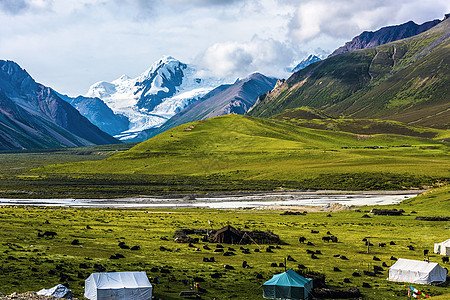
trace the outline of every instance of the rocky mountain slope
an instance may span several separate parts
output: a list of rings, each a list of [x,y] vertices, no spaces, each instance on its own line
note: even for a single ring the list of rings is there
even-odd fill
[[[160,127],[155,129],[144,132],[140,135],[141,139],[145,139],[185,123],[230,114],[245,114],[258,98],[259,96],[264,94],[271,90],[275,85],[277,79],[268,77],[259,73],[255,73],[245,78],[237,81],[233,84],[219,86],[175,115]]]
[[[330,54],[330,57],[339,54],[355,50],[368,48],[377,46],[402,39],[414,36],[430,29],[441,22],[440,20],[432,20],[419,25],[412,21],[399,25],[390,26],[384,27],[376,31],[366,31],[355,37],[349,42],[345,43],[345,45],[337,49]]]
[[[128,129],[129,125],[129,119],[123,115],[115,114],[100,98],[93,98],[81,96],[75,97],[71,97],[64,95],[58,93],[59,97],[64,100],[70,104],[75,108],[85,117],[92,123],[98,127],[103,131],[113,136],[119,134],[124,131]]]
[[[268,117],[282,112],[287,109],[305,106],[319,109],[332,117],[375,118],[402,121],[410,124],[440,128],[449,128],[450,114],[450,19],[447,19],[429,30],[413,37],[371,48],[335,55],[295,73],[284,82],[280,82],[249,114],[253,116]]]
[[[124,115],[130,122],[129,128],[116,136],[123,140],[130,140],[136,138],[141,131],[159,127],[175,114],[209,92],[214,88],[228,81],[224,79],[199,76],[199,72],[194,67],[183,63],[170,56],[164,56],[138,77],[132,78],[125,75],[112,82],[98,82],[91,86],[85,97],[100,98],[111,108],[114,113]]]
[[[38,83],[24,70],[15,62],[0,60],[0,97],[1,101],[0,112],[0,148],[3,150],[76,146],[117,143],[118,141],[92,124],[74,108],[64,101],[50,88]]]

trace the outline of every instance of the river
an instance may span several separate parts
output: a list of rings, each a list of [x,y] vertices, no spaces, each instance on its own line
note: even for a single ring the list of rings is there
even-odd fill
[[[384,191],[362,192],[322,191],[314,192],[291,192],[243,194],[214,196],[202,195],[181,198],[147,197],[138,197],[113,199],[16,199],[0,198],[0,205],[22,205],[45,206],[68,207],[117,208],[202,208],[225,209],[250,208],[291,207],[300,206],[326,207],[332,204],[337,204],[345,206],[384,205],[397,204],[404,200],[417,196],[421,191]]]

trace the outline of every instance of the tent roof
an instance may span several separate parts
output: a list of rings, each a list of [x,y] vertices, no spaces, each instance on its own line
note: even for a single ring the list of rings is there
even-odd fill
[[[226,226],[218,230],[217,231],[215,235],[217,235],[224,232],[230,231],[235,234],[237,235],[241,235],[240,231],[239,231],[230,225],[226,225]]]
[[[111,272],[107,273],[92,273],[86,281],[93,283],[97,289],[108,289],[131,288],[139,288],[152,287],[145,272]]]
[[[428,273],[432,271],[435,267],[440,266],[438,263],[429,262],[406,259],[399,258],[390,268],[390,269],[394,269],[407,270],[417,272],[424,272]]]
[[[446,246],[449,245],[450,247],[450,239],[448,239],[442,242],[438,243],[435,244],[446,245]]]
[[[301,276],[291,269],[290,269],[283,273],[274,275],[270,280],[266,281],[263,285],[270,285],[285,286],[289,286],[304,287],[308,282],[312,280],[313,279],[307,279]]]

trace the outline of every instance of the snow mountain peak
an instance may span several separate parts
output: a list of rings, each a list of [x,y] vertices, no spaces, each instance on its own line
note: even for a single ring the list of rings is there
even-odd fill
[[[135,78],[131,78],[125,75],[111,82],[100,81],[92,85],[85,96],[88,97],[97,97],[101,99],[117,114],[121,114],[127,117],[130,122],[130,128],[116,137],[124,140],[129,140],[134,138],[140,131],[161,126],[171,117],[191,103],[195,101],[219,85],[227,83],[225,79],[217,78],[198,78],[195,67],[183,63],[171,56],[164,56],[152,64],[145,72]]]

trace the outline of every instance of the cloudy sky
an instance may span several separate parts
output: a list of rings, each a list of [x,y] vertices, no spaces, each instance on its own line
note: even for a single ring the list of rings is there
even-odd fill
[[[434,19],[442,19],[445,13],[450,13],[450,2],[445,0],[128,0],[0,0],[0,59],[14,60],[29,72],[36,80],[59,91],[73,96],[85,93],[90,85],[100,80],[111,81],[125,74],[134,77],[140,74],[163,55],[170,55],[186,63],[191,63],[216,76],[243,77],[255,71],[278,77],[288,77],[284,69],[310,54],[327,54],[364,30],[376,30],[384,26],[399,24],[412,20],[419,24]]]

